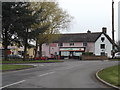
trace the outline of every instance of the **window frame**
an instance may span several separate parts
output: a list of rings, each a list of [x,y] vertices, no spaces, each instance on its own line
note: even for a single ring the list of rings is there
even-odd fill
[[[63,43],[58,43],[59,48],[60,47],[63,46]]]
[[[75,43],[71,42],[70,41],[69,46],[74,46],[74,44]]]
[[[88,46],[88,43],[87,42],[83,42],[83,46]]]
[[[105,49],[105,44],[100,44],[100,49]]]
[[[101,37],[101,41],[104,42],[105,41],[105,37]]]

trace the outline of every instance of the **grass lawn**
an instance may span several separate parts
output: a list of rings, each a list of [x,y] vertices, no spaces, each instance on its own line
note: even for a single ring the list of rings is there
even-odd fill
[[[110,59],[113,61],[120,61],[120,59]]]
[[[120,63],[119,65],[110,67],[103,70],[98,73],[98,76],[102,79],[109,83],[114,85],[120,87]]]
[[[19,61],[15,60],[17,61],[1,61],[0,63],[5,64],[12,64],[12,63],[16,64],[23,63],[46,63],[59,62],[64,62],[60,60],[39,60],[27,61]]]
[[[5,65],[0,65],[0,70],[4,71],[13,70],[17,70],[22,69],[34,67],[31,65],[13,65],[3,64]]]

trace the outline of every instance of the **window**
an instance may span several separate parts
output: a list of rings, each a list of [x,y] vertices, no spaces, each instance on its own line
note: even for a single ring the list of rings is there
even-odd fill
[[[69,43],[70,46],[74,46],[74,43]]]
[[[105,56],[105,52],[101,52],[101,56]]]
[[[83,42],[83,46],[87,46],[87,42]]]
[[[69,56],[70,54],[70,52],[64,51],[65,52],[61,52],[61,56]]]
[[[100,47],[101,49],[105,49],[105,44],[101,44]]]
[[[104,42],[105,38],[103,37],[101,37],[101,41]]]
[[[50,44],[46,43],[46,47],[47,46]]]
[[[58,43],[58,46],[63,46],[63,43]]]

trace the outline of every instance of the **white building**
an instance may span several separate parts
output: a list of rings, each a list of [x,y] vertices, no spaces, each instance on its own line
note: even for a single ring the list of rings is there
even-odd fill
[[[112,40],[107,34],[107,31],[105,27],[103,29],[102,27],[102,32],[95,32],[87,31],[87,33],[76,33],[66,34],[62,34],[60,38],[57,40],[56,40],[49,44],[43,44],[42,47],[42,51],[44,56],[50,57],[51,53],[53,55],[59,55],[64,58],[67,57],[71,56],[75,57],[79,57],[82,53],[87,52],[91,52],[97,56],[107,56],[111,58],[113,56],[111,54],[112,48],[113,43],[115,46],[115,44]]]

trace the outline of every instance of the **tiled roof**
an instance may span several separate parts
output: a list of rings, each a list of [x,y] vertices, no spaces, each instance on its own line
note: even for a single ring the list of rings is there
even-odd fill
[[[59,43],[68,42],[95,42],[99,37],[102,33],[102,32],[93,33],[89,32],[90,33],[78,33],[66,34],[62,34],[58,40],[54,41],[55,42]]]

